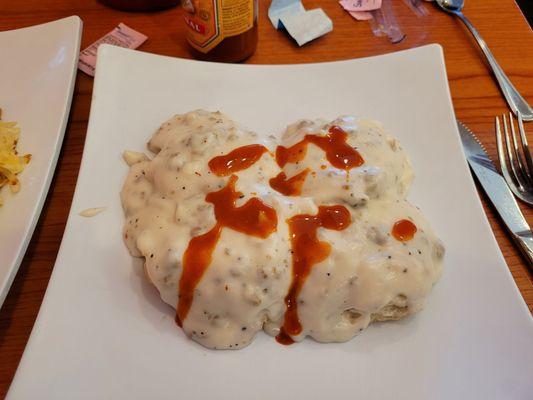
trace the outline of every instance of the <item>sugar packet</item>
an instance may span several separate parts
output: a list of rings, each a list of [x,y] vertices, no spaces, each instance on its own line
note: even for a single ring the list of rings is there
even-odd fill
[[[147,40],[148,37],[134,30],[122,23],[121,23],[107,34],[80,52],[78,67],[79,69],[89,75],[94,77],[95,71],[97,52],[99,45],[104,43],[126,48],[134,49],[138,47]]]
[[[280,19],[280,21],[290,35],[295,39],[299,46],[300,46],[328,33],[334,28],[331,20],[320,7],[318,8],[301,13],[289,15],[283,15]]]
[[[333,24],[331,20],[322,9],[306,10],[300,0],[272,0],[268,13],[269,17],[274,28],[279,29],[285,29],[290,36],[301,46],[329,32],[333,29]]]
[[[297,14],[305,12],[305,9],[300,0],[272,0],[271,4],[268,11],[268,15],[270,19],[273,26],[277,29],[283,28],[280,22],[281,16],[285,16]]]

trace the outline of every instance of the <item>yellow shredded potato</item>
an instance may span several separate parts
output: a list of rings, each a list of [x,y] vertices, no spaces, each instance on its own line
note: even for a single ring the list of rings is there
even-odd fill
[[[8,185],[13,193],[20,191],[20,183],[17,177],[24,169],[31,159],[31,155],[27,154],[23,156],[19,156],[16,148],[20,133],[20,128],[18,127],[16,122],[6,122],[1,120],[1,108],[0,111],[0,192],[4,186]],[[2,206],[3,202],[1,195],[0,198],[0,206]]]

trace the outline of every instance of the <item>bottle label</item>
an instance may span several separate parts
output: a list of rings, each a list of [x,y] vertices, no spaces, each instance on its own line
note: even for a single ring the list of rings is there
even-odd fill
[[[254,0],[183,0],[182,5],[186,12],[184,16],[187,26],[187,38],[189,42],[194,48],[203,53],[207,53],[219,44],[224,38],[242,34],[253,27],[254,17]]]

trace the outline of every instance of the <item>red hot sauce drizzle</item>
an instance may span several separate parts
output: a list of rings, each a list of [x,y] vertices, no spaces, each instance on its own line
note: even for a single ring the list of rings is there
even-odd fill
[[[303,185],[310,170],[309,168],[308,168],[288,179],[287,178],[285,173],[281,172],[275,177],[270,179],[269,183],[272,188],[282,194],[286,196],[297,196],[301,195]]]
[[[406,242],[412,239],[417,232],[417,228],[415,224],[411,221],[406,219],[403,219],[396,222],[393,226],[391,233],[394,238],[402,242]]]
[[[276,160],[279,166],[283,167],[288,163],[295,163],[301,161],[305,157],[307,150],[307,145],[310,143],[314,144],[320,148],[326,153],[326,157],[330,164],[339,169],[348,170],[362,165],[365,161],[360,154],[352,147],[347,142],[348,135],[344,130],[337,126],[333,126],[329,128],[329,133],[325,136],[321,136],[310,134],[306,135],[303,140],[290,147],[278,146],[276,150]]]
[[[248,168],[258,161],[265,152],[269,152],[267,148],[258,144],[253,144],[251,145],[243,146],[235,149],[225,155],[215,157],[209,161],[208,165],[211,171],[218,176],[227,176],[231,174]]]
[[[236,201],[243,194],[235,190],[235,184],[238,178],[232,174],[226,186],[218,191],[207,194],[205,200],[214,205],[216,224],[211,230],[204,234],[192,238],[183,256],[183,269],[179,284],[180,292],[176,317],[176,321],[180,327],[187,316],[193,301],[195,289],[212,260],[212,255],[221,233],[222,228],[226,227],[245,234],[265,239],[277,229],[277,214],[275,209],[265,204],[258,197],[253,197],[240,207],[236,207]]]
[[[298,297],[304,284],[314,265],[326,259],[331,251],[331,244],[318,240],[317,233],[318,228],[322,228],[340,231],[346,229],[351,223],[351,217],[349,212],[344,206],[336,205],[334,206],[320,206],[317,215],[302,214],[293,216],[287,220],[289,228],[292,252],[292,280],[288,293],[285,298],[286,310],[284,317],[284,322],[276,339],[280,344],[294,344],[292,337],[302,333],[302,327],[298,315]]]
[[[277,215],[275,210],[256,197],[250,199],[243,205],[237,208],[236,200],[243,194],[235,190],[235,184],[238,178],[234,173],[248,168],[260,159],[263,154],[268,151],[264,146],[255,144],[240,147],[223,156],[218,156],[209,161],[209,169],[218,176],[231,176],[225,188],[206,194],[206,201],[212,203],[215,208],[216,225],[209,231],[191,239],[183,257],[183,272],[179,283],[180,291],[176,317],[176,321],[180,327],[187,316],[193,301],[195,289],[212,260],[212,255],[220,236],[222,228],[226,227],[251,236],[266,238],[277,229]],[[304,284],[314,265],[326,259],[331,251],[331,244],[317,240],[317,228],[322,228],[340,231],[346,229],[351,223],[350,212],[343,206],[320,206],[317,215],[302,214],[293,216],[288,221],[292,252],[292,281],[288,293],[285,298],[286,310],[284,317],[284,322],[276,339],[280,344],[294,344],[292,337],[302,333],[302,328],[298,315],[298,297]],[[276,150],[276,161],[280,167],[303,160],[307,151],[307,146],[310,142],[322,149],[331,165],[347,171],[363,164],[364,160],[356,150],[347,144],[347,133],[338,126],[331,126],[326,136],[306,135],[304,139],[289,148],[278,146]],[[296,196],[301,194],[302,187],[310,170],[307,169],[288,179],[283,171],[270,180],[271,187],[286,196]]]

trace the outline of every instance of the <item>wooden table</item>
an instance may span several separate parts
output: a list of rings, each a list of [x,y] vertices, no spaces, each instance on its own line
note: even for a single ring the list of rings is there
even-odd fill
[[[335,23],[333,32],[299,49],[284,33],[273,29],[266,16],[269,1],[262,0],[260,8],[260,39],[257,51],[248,63],[297,63],[348,59],[386,53],[431,43],[440,43],[444,49],[453,100],[457,116],[474,130],[486,146],[492,157],[496,159],[493,123],[493,116],[507,110],[506,104],[482,59],[472,38],[458,21],[429,5],[430,15],[419,19],[400,1],[395,1],[397,16],[407,36],[403,42],[393,45],[385,38],[374,38],[367,23],[355,21],[332,0],[303,0],[307,9],[322,7]],[[56,172],[43,212],[17,276],[0,312],[0,397],[4,397],[15,372],[40,306],[59,248],[75,186],[82,154],[92,93],[93,79],[80,72],[77,77],[75,93],[70,118]],[[185,29],[179,8],[157,13],[125,13],[108,9],[94,0],[24,0],[2,0],[0,31],[33,25],[76,14],[82,18],[84,25],[82,44],[84,48],[122,22],[148,35],[150,39],[141,47],[143,51],[178,57],[190,57],[184,37]],[[533,33],[513,0],[485,0],[481,1],[467,1],[465,12],[483,35],[502,66],[521,93],[533,104]],[[533,312],[533,292],[532,275],[502,227],[494,212],[482,198],[497,240],[518,286],[529,307]],[[533,209],[523,206],[523,211],[529,222],[533,222]],[[533,140],[533,126],[528,137]],[[499,14],[489,11],[498,8]]]

